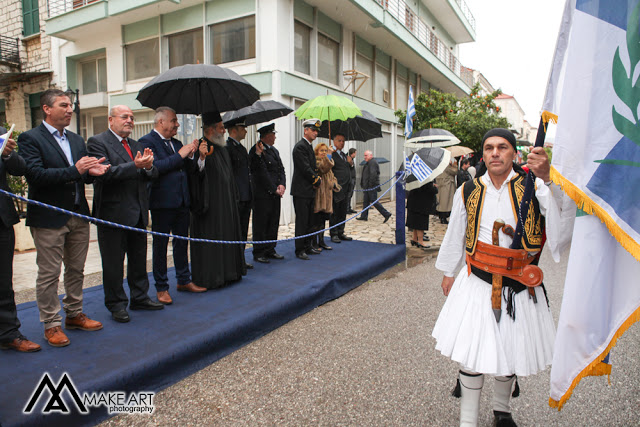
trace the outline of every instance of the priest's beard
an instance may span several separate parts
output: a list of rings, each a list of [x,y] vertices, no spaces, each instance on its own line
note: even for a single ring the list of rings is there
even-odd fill
[[[224,138],[224,134],[217,134],[217,133],[212,136],[211,141],[212,142],[216,145],[222,147],[226,146],[226,142]]]

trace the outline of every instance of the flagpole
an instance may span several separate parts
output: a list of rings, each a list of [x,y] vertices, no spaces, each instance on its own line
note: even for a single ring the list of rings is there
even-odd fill
[[[533,191],[535,187],[535,175],[531,170],[527,173],[525,188],[519,209],[520,215],[518,215],[513,241],[511,245],[511,249],[523,249],[522,241],[523,231],[523,225],[522,218],[526,218],[533,195]],[[541,116],[534,147],[543,147],[544,145],[546,134],[546,127],[549,121],[557,122],[557,117],[551,113],[544,111]]]

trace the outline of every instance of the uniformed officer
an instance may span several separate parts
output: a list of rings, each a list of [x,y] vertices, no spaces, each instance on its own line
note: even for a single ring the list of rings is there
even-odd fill
[[[277,240],[281,205],[281,199],[284,195],[286,182],[285,170],[278,151],[274,146],[276,138],[275,124],[271,123],[258,129],[260,139],[250,150],[250,168],[252,176],[252,186],[254,198],[253,227],[253,241]],[[284,257],[276,252],[276,242],[266,244],[254,244],[253,249],[254,260],[263,263],[269,263],[271,259],[283,259]]]
[[[224,123],[229,135],[227,140],[226,147],[230,157],[233,171],[238,190],[238,210],[240,221],[243,241],[247,240],[249,220],[251,214],[252,204],[252,199],[251,176],[249,168],[249,156],[245,147],[240,143],[245,137],[247,133],[246,126],[243,120]],[[253,266],[245,261],[246,268],[252,270]]]

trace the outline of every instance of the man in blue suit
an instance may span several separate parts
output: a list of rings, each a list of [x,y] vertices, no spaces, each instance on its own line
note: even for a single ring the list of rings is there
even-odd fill
[[[149,202],[152,219],[152,231],[181,236],[188,236],[190,217],[189,211],[190,201],[188,182],[188,172],[195,168],[193,153],[198,149],[197,140],[190,144],[184,145],[174,137],[178,131],[179,125],[175,111],[168,107],[158,107],[154,117],[154,129],[139,140],[144,148],[150,148],[154,154],[154,167],[158,169],[159,177],[151,183]],[[153,235],[153,274],[159,302],[167,305],[172,303],[167,276],[167,247],[169,238]],[[172,244],[178,291],[205,292],[206,288],[199,287],[192,282],[188,261],[188,241],[180,239],[173,239]]]
[[[26,177],[29,185],[29,198],[41,202],[85,215],[90,215],[85,193],[85,183],[92,182],[92,176],[102,176],[109,168],[101,163],[106,159],[88,156],[84,140],[78,135],[64,128],[69,125],[73,111],[70,98],[60,89],[49,89],[42,94],[40,99],[45,117],[41,125],[21,134],[18,139],[21,154],[27,165]],[[35,205],[28,204],[26,225],[30,226],[37,252],[38,272],[36,282],[36,297],[41,319],[45,328],[45,338],[50,345],[57,347],[69,345],[70,341],[61,329],[60,303],[57,294],[61,265],[65,264],[64,285],[66,295],[63,300],[64,311],[66,315],[65,328],[92,331],[102,329],[102,324],[87,317],[82,311],[84,268],[89,245],[89,223],[85,220]]]

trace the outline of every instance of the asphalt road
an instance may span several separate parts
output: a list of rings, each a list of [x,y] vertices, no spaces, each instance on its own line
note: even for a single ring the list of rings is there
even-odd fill
[[[456,426],[459,419],[458,400],[450,396],[457,373],[458,365],[435,351],[431,331],[444,300],[440,287],[441,274],[434,268],[435,259],[428,257],[414,268],[398,268],[361,286],[348,294],[295,320],[156,395],[154,415],[119,416],[103,423],[112,426],[177,425],[256,426]],[[535,376],[520,379],[521,396],[512,400],[513,415],[519,426],[640,426],[640,323],[630,327],[613,351],[613,371],[609,387],[606,377],[588,378],[581,382],[561,412],[548,407],[549,369]],[[544,253],[541,262],[552,310],[557,321],[560,306],[567,255],[560,264],[554,264],[548,253]],[[491,399],[493,380],[487,378],[481,401],[480,426],[492,425]]]

